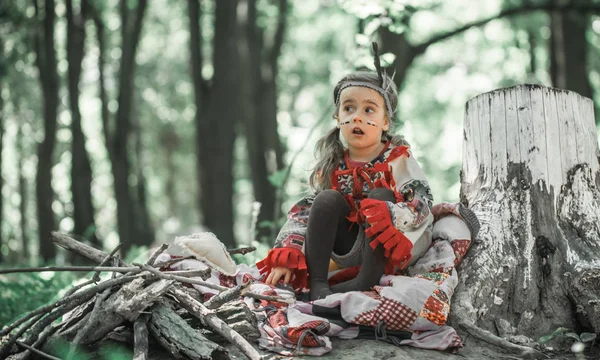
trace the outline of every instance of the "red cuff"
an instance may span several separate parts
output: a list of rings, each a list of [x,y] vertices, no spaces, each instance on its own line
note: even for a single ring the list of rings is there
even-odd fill
[[[256,263],[257,267],[261,274],[269,274],[274,267],[284,267],[293,271],[293,277],[291,283],[294,289],[300,289],[308,287],[308,275],[305,257],[301,250],[293,248],[281,247],[283,248],[275,248],[270,250],[265,258]]]
[[[396,266],[402,269],[407,265],[411,258],[411,253],[413,246],[412,242],[400,231],[392,225],[391,217],[385,201],[370,199],[366,199],[361,202],[361,210],[367,221],[371,226],[365,229],[365,234],[372,239],[370,246],[374,249],[381,244],[385,250],[385,256]]]

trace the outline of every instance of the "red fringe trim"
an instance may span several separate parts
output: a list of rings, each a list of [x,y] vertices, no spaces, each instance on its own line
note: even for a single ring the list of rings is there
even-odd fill
[[[268,275],[274,267],[284,267],[293,271],[293,277],[291,283],[294,289],[296,290],[308,287],[308,275],[305,257],[301,250],[293,248],[275,248],[270,250],[265,258],[256,263],[257,267],[261,274],[265,274]]]
[[[366,199],[361,202],[361,213],[365,216],[368,223],[372,225],[365,230],[365,234],[373,239],[369,245],[374,249],[381,243],[385,250],[385,256],[397,267],[404,268],[411,259],[411,253],[413,246],[412,242],[400,231],[393,226],[388,208],[385,201],[370,199]]]

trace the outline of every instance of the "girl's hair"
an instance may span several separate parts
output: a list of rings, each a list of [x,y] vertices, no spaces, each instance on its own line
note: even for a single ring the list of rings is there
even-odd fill
[[[330,178],[331,174],[338,166],[343,159],[345,149],[340,139],[340,129],[335,127],[324,136],[318,140],[315,149],[317,156],[317,163],[310,176],[310,186],[316,192],[330,188],[331,184]],[[392,79],[383,72],[387,85],[385,91],[390,103],[392,114],[386,113],[389,124],[388,130],[383,132],[381,141],[384,142],[390,141],[393,145],[409,145],[402,136],[394,136],[390,134],[395,124],[395,116],[398,104],[398,96],[396,87]],[[333,117],[337,119],[339,108],[337,101],[340,90],[345,82],[362,82],[371,84],[376,87],[381,87],[381,80],[377,73],[361,71],[349,74],[340,80],[335,87],[333,94],[336,107]]]

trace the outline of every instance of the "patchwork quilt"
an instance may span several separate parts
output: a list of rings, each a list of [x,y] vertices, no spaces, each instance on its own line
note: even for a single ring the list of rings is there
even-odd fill
[[[314,301],[301,301],[301,297],[291,304],[267,301],[246,297],[244,301],[257,315],[261,335],[259,347],[285,356],[304,355],[323,355],[332,349],[330,338],[334,336],[344,339],[363,338],[379,339],[399,346],[404,345],[427,349],[454,351],[462,347],[462,341],[454,329],[446,324],[450,310],[450,301],[458,281],[456,266],[466,254],[471,242],[469,229],[458,213],[458,204],[441,203],[432,208],[435,219],[433,230],[433,242],[424,255],[413,265],[407,268],[402,275],[385,275],[371,291],[358,291],[336,294]],[[291,288],[269,286],[261,282],[260,274],[256,267],[241,264],[237,266],[235,275],[227,275],[214,271],[207,281],[229,287],[253,280],[249,292],[295,299],[295,294]],[[173,265],[173,269],[182,270],[207,268],[207,264],[199,260],[189,259]],[[330,273],[330,283],[354,276],[357,269],[351,268]],[[198,285],[194,285],[207,299],[216,294],[215,290]],[[156,261],[164,261],[176,255],[166,251]]]

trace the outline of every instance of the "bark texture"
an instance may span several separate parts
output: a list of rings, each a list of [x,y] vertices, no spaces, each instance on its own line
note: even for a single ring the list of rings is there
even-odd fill
[[[600,311],[589,304],[589,299],[573,291],[579,283],[592,283],[594,278],[586,277],[585,272],[596,273],[600,267],[600,179],[598,149],[592,101],[573,92],[540,86],[522,85],[479,95],[467,103],[464,129],[463,166],[461,172],[461,199],[470,206],[480,219],[481,230],[469,253],[460,266],[462,273],[453,301],[452,322],[474,325],[499,336],[524,335],[536,341],[562,325],[577,331],[600,331],[596,324],[580,321],[576,317],[577,309],[584,307],[587,311],[586,316],[600,318]],[[598,288],[587,287],[588,291],[598,293]]]

